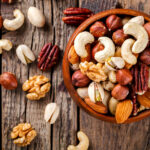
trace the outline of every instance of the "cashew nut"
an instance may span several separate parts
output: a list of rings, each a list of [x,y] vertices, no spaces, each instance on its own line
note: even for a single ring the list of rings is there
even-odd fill
[[[116,83],[117,82],[116,79],[116,72],[114,71],[110,71],[108,74],[109,81],[113,82],[111,83]]]
[[[28,46],[21,44],[23,45],[19,45],[16,50],[16,53],[21,62],[26,65],[29,63],[32,63],[35,59],[35,57],[33,53]]]
[[[89,140],[86,134],[81,131],[80,130],[77,134],[77,136],[80,142],[77,146],[69,145],[67,149],[68,150],[88,150],[89,144]]]
[[[15,9],[13,13],[15,18],[16,19],[11,20],[5,19],[3,23],[4,28],[5,28],[10,31],[14,31],[18,29],[22,26],[24,22],[24,18],[25,18],[23,14],[19,9]]]
[[[38,8],[34,7],[30,7],[28,10],[28,18],[31,23],[32,24],[37,27],[43,27],[45,24],[45,16],[43,14]]]
[[[144,17],[142,16],[137,16],[132,18],[127,22],[131,22],[136,23],[140,25],[144,25]]]
[[[13,47],[12,42],[6,39],[1,39],[0,42],[0,54],[2,54],[2,50],[10,51],[12,48]]]
[[[137,39],[133,45],[132,50],[133,53],[140,53],[145,49],[147,45],[149,40],[148,39],[148,35],[146,31],[143,26],[140,25],[136,23],[130,22],[128,22],[128,23],[124,25],[123,29],[125,34],[127,34],[131,35]]]
[[[94,42],[94,36],[90,33],[86,31],[79,33],[76,37],[74,41],[74,47],[76,52],[80,57],[84,58],[88,56],[87,50],[86,50],[85,46],[86,44]]]
[[[137,63],[137,59],[135,55],[132,54],[132,50],[131,50],[133,45],[135,42],[135,40],[131,39],[127,39],[127,41],[126,39],[122,45],[121,50],[121,52],[122,58],[129,64],[133,65]]]
[[[83,99],[87,97],[88,97],[88,87],[83,87],[85,88],[78,88],[77,91],[78,95]]]
[[[95,54],[95,59],[97,62],[104,63],[106,59],[112,56],[114,56],[115,52],[115,46],[113,42],[110,38],[106,37],[101,37],[97,40],[100,40],[98,41],[104,45],[104,50],[100,51]]]

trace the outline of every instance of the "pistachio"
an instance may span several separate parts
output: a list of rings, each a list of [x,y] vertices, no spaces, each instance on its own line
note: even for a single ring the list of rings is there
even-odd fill
[[[78,95],[83,99],[87,97],[88,97],[88,87],[83,87],[85,88],[78,88],[77,91]]]

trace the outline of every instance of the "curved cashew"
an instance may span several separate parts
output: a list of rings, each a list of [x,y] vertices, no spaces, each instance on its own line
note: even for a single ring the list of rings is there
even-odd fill
[[[21,44],[23,45],[19,45],[16,50],[16,53],[21,62],[26,65],[29,63],[32,63],[35,59],[35,57],[33,53],[28,46]]]
[[[133,45],[135,42],[135,40],[131,39],[127,39],[127,41],[126,39],[122,45],[121,50],[121,52],[122,58],[129,64],[133,65],[137,63],[137,59],[135,55],[133,55],[131,50]]]
[[[75,50],[78,55],[79,56],[83,58],[87,57],[88,55],[88,54],[85,47],[86,44],[94,42],[94,36],[90,33],[86,31],[79,33],[76,37],[74,41],[74,46]]]
[[[97,40],[99,40],[99,42],[103,44],[105,48],[103,49],[105,50],[100,51],[95,54],[95,59],[97,62],[104,63],[106,59],[112,56],[114,56],[115,52],[115,46],[113,42],[110,38],[106,37],[101,37]]]
[[[131,22],[136,23],[140,25],[144,25],[144,17],[142,16],[137,16],[132,18],[127,22]]]
[[[146,47],[148,43],[148,35],[146,31],[143,26],[140,25],[136,23],[130,22],[126,24],[125,24],[123,28],[125,34],[127,34],[131,35],[137,39],[135,43],[133,44],[132,51],[134,53],[141,53]]]
[[[6,39],[1,39],[0,42],[0,54],[1,54],[3,49],[7,51],[10,51],[12,48],[13,47],[12,42]]]
[[[77,134],[77,136],[80,142],[77,146],[69,145],[67,149],[68,150],[88,150],[89,144],[89,140],[85,133],[84,133],[81,131],[80,130]]]
[[[12,20],[5,19],[3,23],[4,28],[5,28],[10,31],[14,31],[18,29],[23,25],[24,21],[24,16],[22,12],[18,9],[15,9],[13,13],[16,18]]]

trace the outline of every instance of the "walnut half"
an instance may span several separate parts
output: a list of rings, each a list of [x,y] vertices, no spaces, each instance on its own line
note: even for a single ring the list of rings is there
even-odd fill
[[[11,138],[14,139],[13,143],[19,145],[17,146],[21,146],[23,147],[29,145],[34,138],[35,138],[37,134],[35,130],[32,128],[31,124],[27,123],[21,123],[19,124],[13,128],[12,132],[11,133]]]

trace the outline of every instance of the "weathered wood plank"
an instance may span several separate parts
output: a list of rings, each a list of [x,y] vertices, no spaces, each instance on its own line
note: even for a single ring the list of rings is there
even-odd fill
[[[88,115],[88,114],[81,110],[80,113],[80,130],[84,131],[89,137],[90,141],[90,146],[89,150],[101,150],[99,149],[106,150],[110,150],[108,149],[115,150],[139,150],[144,149],[148,150],[149,148],[150,127],[150,118],[145,119],[141,121],[135,123],[124,125],[119,125],[113,124],[98,120]],[[115,8],[115,6],[117,3],[117,1],[113,1],[113,0],[108,1],[100,0],[102,1],[90,0],[83,0],[85,1],[80,0],[80,6],[92,9],[93,11],[97,12],[111,8]],[[120,1],[124,8],[140,9],[142,11],[149,12],[148,4],[150,3],[150,0],[144,1],[137,0],[131,1],[124,0]]]

